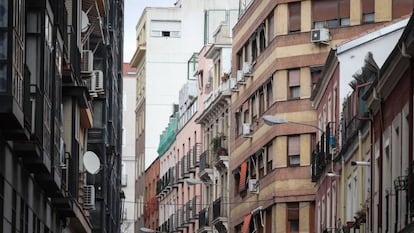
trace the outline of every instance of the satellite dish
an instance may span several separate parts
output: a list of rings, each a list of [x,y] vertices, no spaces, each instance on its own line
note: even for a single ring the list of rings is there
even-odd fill
[[[81,11],[81,30],[82,32],[86,32],[88,29],[90,25],[89,19],[87,14],[83,11]]]
[[[100,169],[100,161],[98,157],[95,153],[91,151],[86,151],[83,157],[83,162],[84,166],[88,173],[93,174],[97,174]]]

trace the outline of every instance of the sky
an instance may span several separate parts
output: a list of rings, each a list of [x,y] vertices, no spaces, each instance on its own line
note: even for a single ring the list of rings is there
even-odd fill
[[[124,62],[129,63],[135,51],[136,47],[136,42],[135,38],[136,34],[135,28],[137,24],[142,12],[145,7],[150,6],[164,6],[168,7],[173,6],[176,0],[126,0],[124,7],[125,10],[124,19]]]

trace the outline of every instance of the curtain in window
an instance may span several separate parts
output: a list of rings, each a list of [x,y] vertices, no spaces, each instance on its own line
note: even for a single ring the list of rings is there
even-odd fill
[[[241,164],[240,180],[239,185],[239,192],[241,192],[245,190],[246,188],[247,170],[247,167],[248,165],[246,161]]]

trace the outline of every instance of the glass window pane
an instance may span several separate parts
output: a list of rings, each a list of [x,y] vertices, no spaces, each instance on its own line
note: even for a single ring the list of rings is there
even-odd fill
[[[7,87],[7,66],[4,64],[0,64],[0,91],[2,92],[6,91]]]
[[[0,33],[0,59],[7,59],[7,51],[8,43],[7,36],[7,32],[4,32]]]
[[[5,0],[0,2],[0,27],[7,27],[8,21],[8,1]]]

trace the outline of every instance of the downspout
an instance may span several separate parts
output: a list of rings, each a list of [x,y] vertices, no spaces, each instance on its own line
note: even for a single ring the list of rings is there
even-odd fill
[[[408,154],[409,168],[413,170],[413,154],[412,156],[413,150],[413,119],[413,98],[414,94],[413,85],[413,78],[412,78],[414,75],[412,67],[413,65],[412,59],[410,59],[411,62],[409,66],[409,74],[411,74],[411,76],[409,79],[409,105],[408,124],[409,128],[408,143],[409,148],[408,149]],[[410,196],[414,195],[412,193],[408,193],[412,190],[411,186],[413,182],[412,181],[413,177],[408,176],[408,189],[406,192],[406,207],[405,224],[407,227],[409,218],[408,214],[409,210],[409,196]],[[407,173],[409,174],[412,172],[410,171]]]

